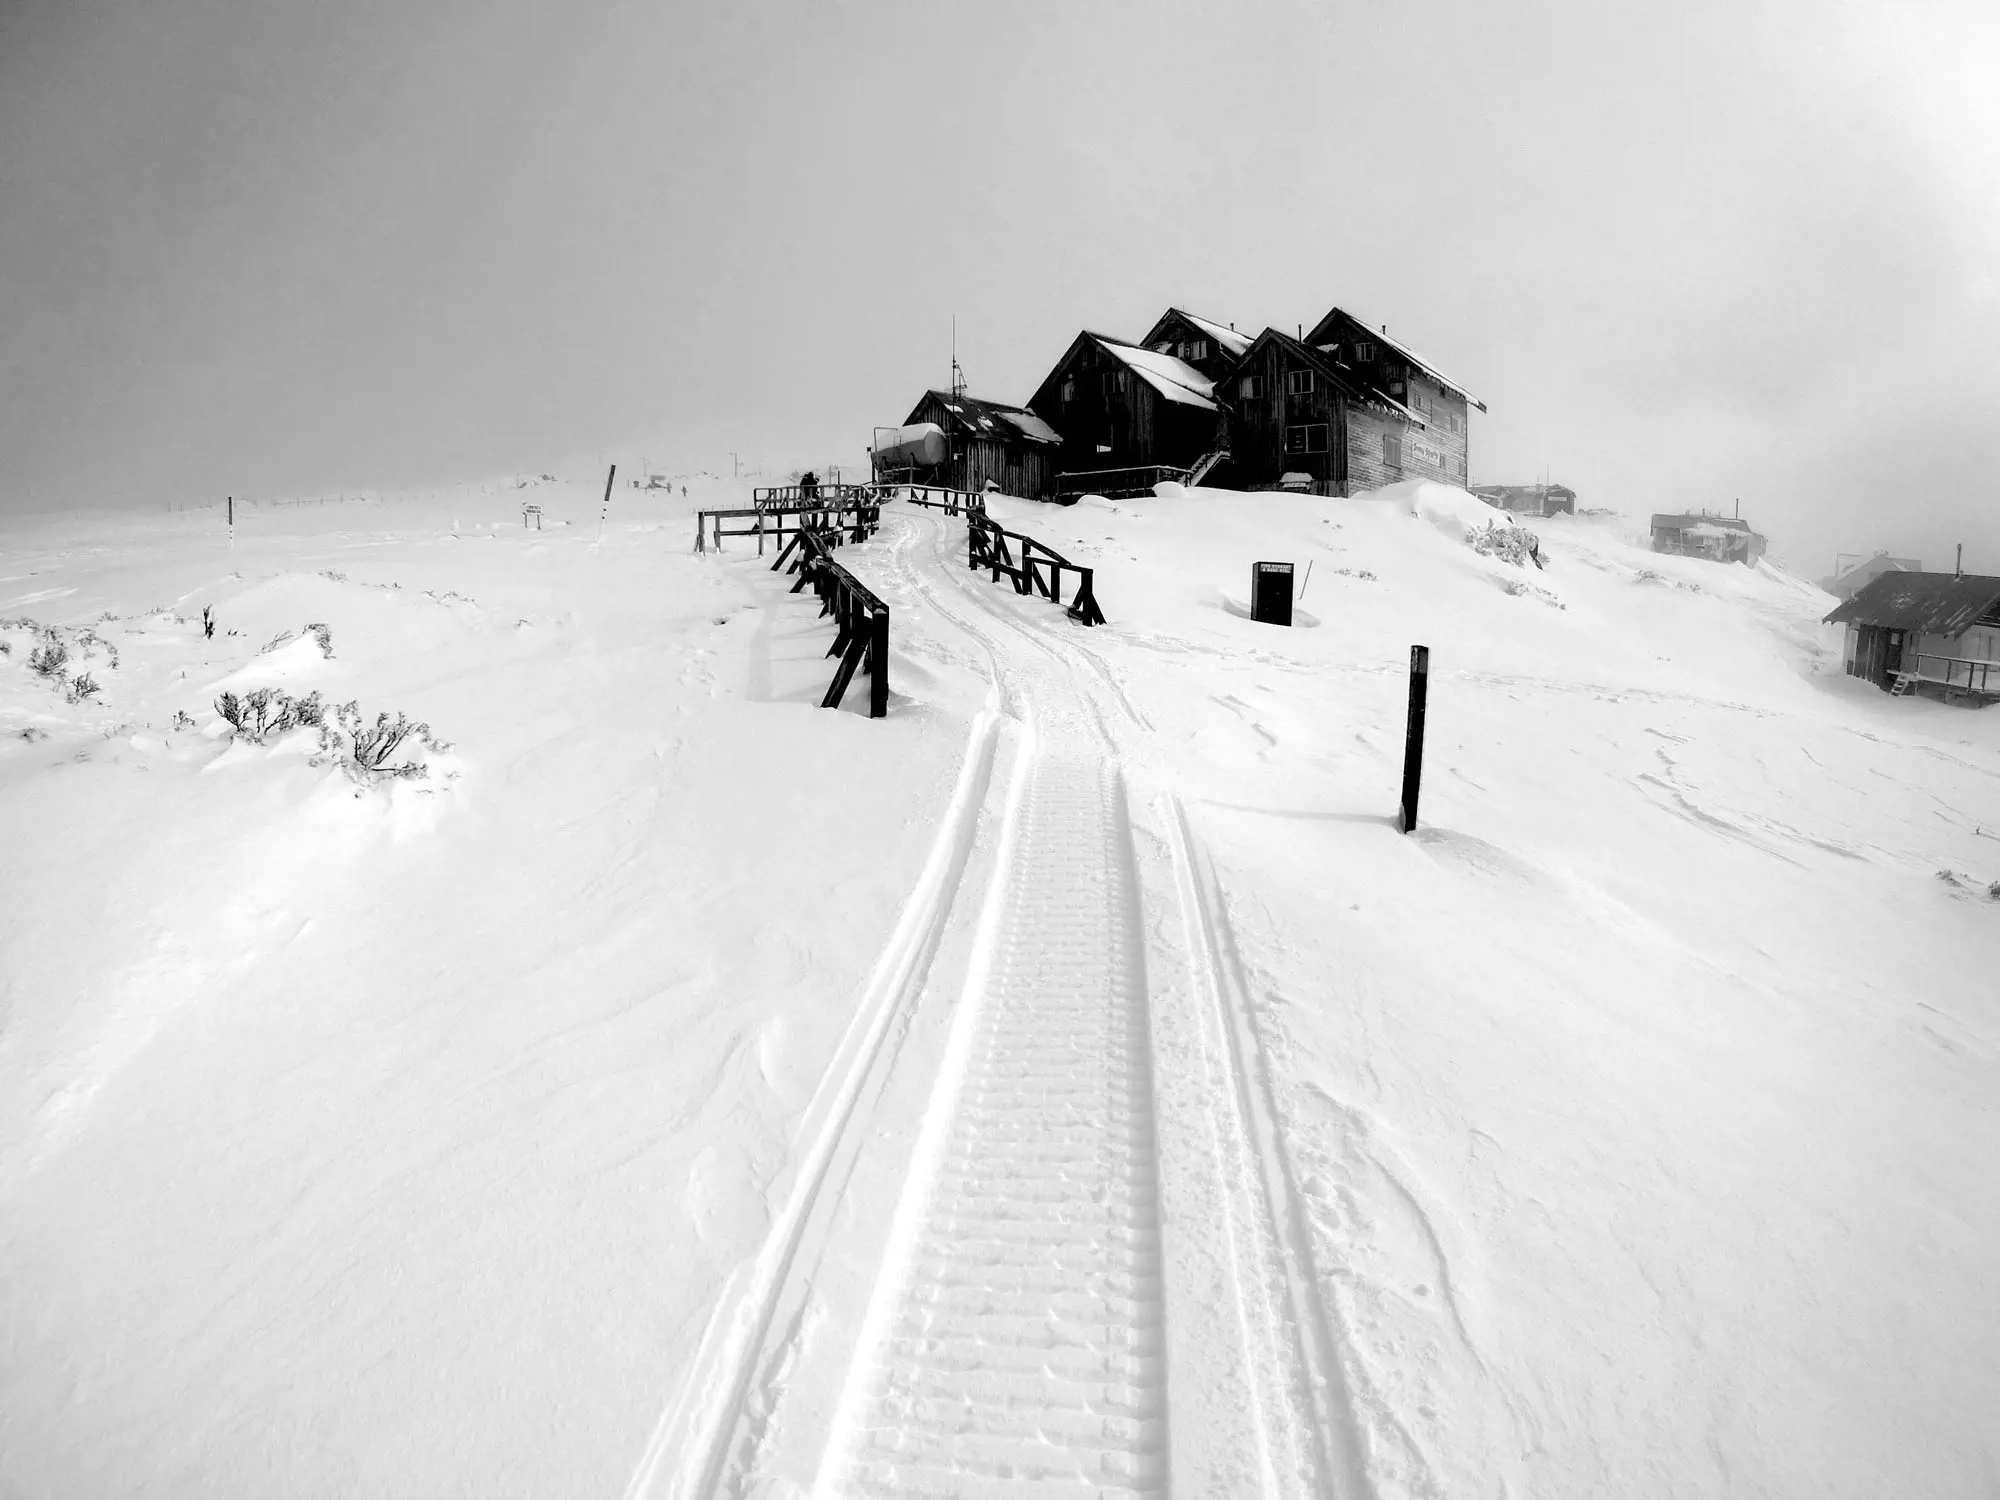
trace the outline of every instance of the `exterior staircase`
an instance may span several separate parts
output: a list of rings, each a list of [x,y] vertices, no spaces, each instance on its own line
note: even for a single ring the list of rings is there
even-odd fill
[[[1204,455],[1189,472],[1185,484],[1191,487],[1200,485],[1213,469],[1230,457],[1227,449],[1220,449]]]

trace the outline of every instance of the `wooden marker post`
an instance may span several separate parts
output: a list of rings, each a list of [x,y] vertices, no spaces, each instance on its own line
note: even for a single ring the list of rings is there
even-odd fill
[[[1428,646],[1413,645],[1411,649],[1408,712],[1401,803],[1401,829],[1406,835],[1416,829],[1421,775],[1427,692],[1429,653]]]
[[[616,472],[616,464],[614,463],[609,467],[600,513],[600,528],[597,541],[601,545],[602,535],[608,511],[608,504]]]

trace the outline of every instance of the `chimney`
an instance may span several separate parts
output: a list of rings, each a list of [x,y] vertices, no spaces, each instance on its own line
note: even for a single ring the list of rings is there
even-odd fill
[[[1957,544],[1955,563],[1955,569],[1954,574],[1955,578],[1962,577],[1962,564],[1963,544]]]

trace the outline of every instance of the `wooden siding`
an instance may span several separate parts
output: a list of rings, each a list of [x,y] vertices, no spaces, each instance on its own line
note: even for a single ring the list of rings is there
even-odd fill
[[[1028,403],[1028,407],[1064,437],[1059,467],[1067,472],[1157,464],[1187,467],[1218,445],[1219,413],[1168,400],[1091,337],[1079,337]],[[1066,400],[1063,391],[1074,382]]]
[[[1225,481],[1236,486],[1277,483],[1285,473],[1306,473],[1316,481],[1339,485],[1347,479],[1347,452],[1343,437],[1349,416],[1346,401],[1325,376],[1280,343],[1268,339],[1252,347],[1232,377],[1216,389],[1227,408],[1231,458]],[[1325,451],[1308,453],[1287,453],[1287,432],[1315,425],[1327,427]],[[1300,370],[1312,374],[1311,390],[1301,393],[1287,391],[1287,377]],[[1261,386],[1256,396],[1243,395],[1243,382],[1255,379]]]
[[[1414,411],[1422,426],[1406,425],[1402,443],[1403,460],[1400,466],[1389,465],[1383,458],[1379,434],[1372,443],[1373,464],[1382,474],[1394,469],[1394,479],[1423,478],[1463,487],[1469,484],[1469,404],[1463,395],[1451,390],[1411,362],[1374,333],[1345,314],[1329,315],[1305,340],[1314,347],[1330,342],[1338,345],[1338,361],[1353,371],[1358,383],[1375,388]],[[1366,361],[1357,358],[1357,345],[1369,345],[1372,357]],[[1365,445],[1357,441],[1352,445],[1350,464]],[[1363,483],[1357,472],[1355,488],[1374,487]]]
[[[912,412],[905,423],[934,422],[948,434],[949,458],[937,473],[922,476],[926,481],[972,492],[982,491],[989,481],[997,485],[1003,493],[1024,498],[1045,499],[1053,496],[1060,450],[1055,445],[1018,437],[967,434],[964,423],[946,409],[941,395],[931,391]]]

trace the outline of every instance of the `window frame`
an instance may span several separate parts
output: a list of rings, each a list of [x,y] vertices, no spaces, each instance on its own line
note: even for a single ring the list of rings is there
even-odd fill
[[[1310,395],[1315,390],[1314,377],[1316,372],[1310,369],[1290,370],[1285,372],[1285,394],[1289,396]]]
[[[1262,399],[1264,395],[1264,376],[1256,374],[1238,377],[1237,396],[1240,401],[1254,401]]]
[[[1381,435],[1382,439],[1382,460],[1385,465],[1400,469],[1404,467],[1402,435],[1395,431],[1384,430]]]

